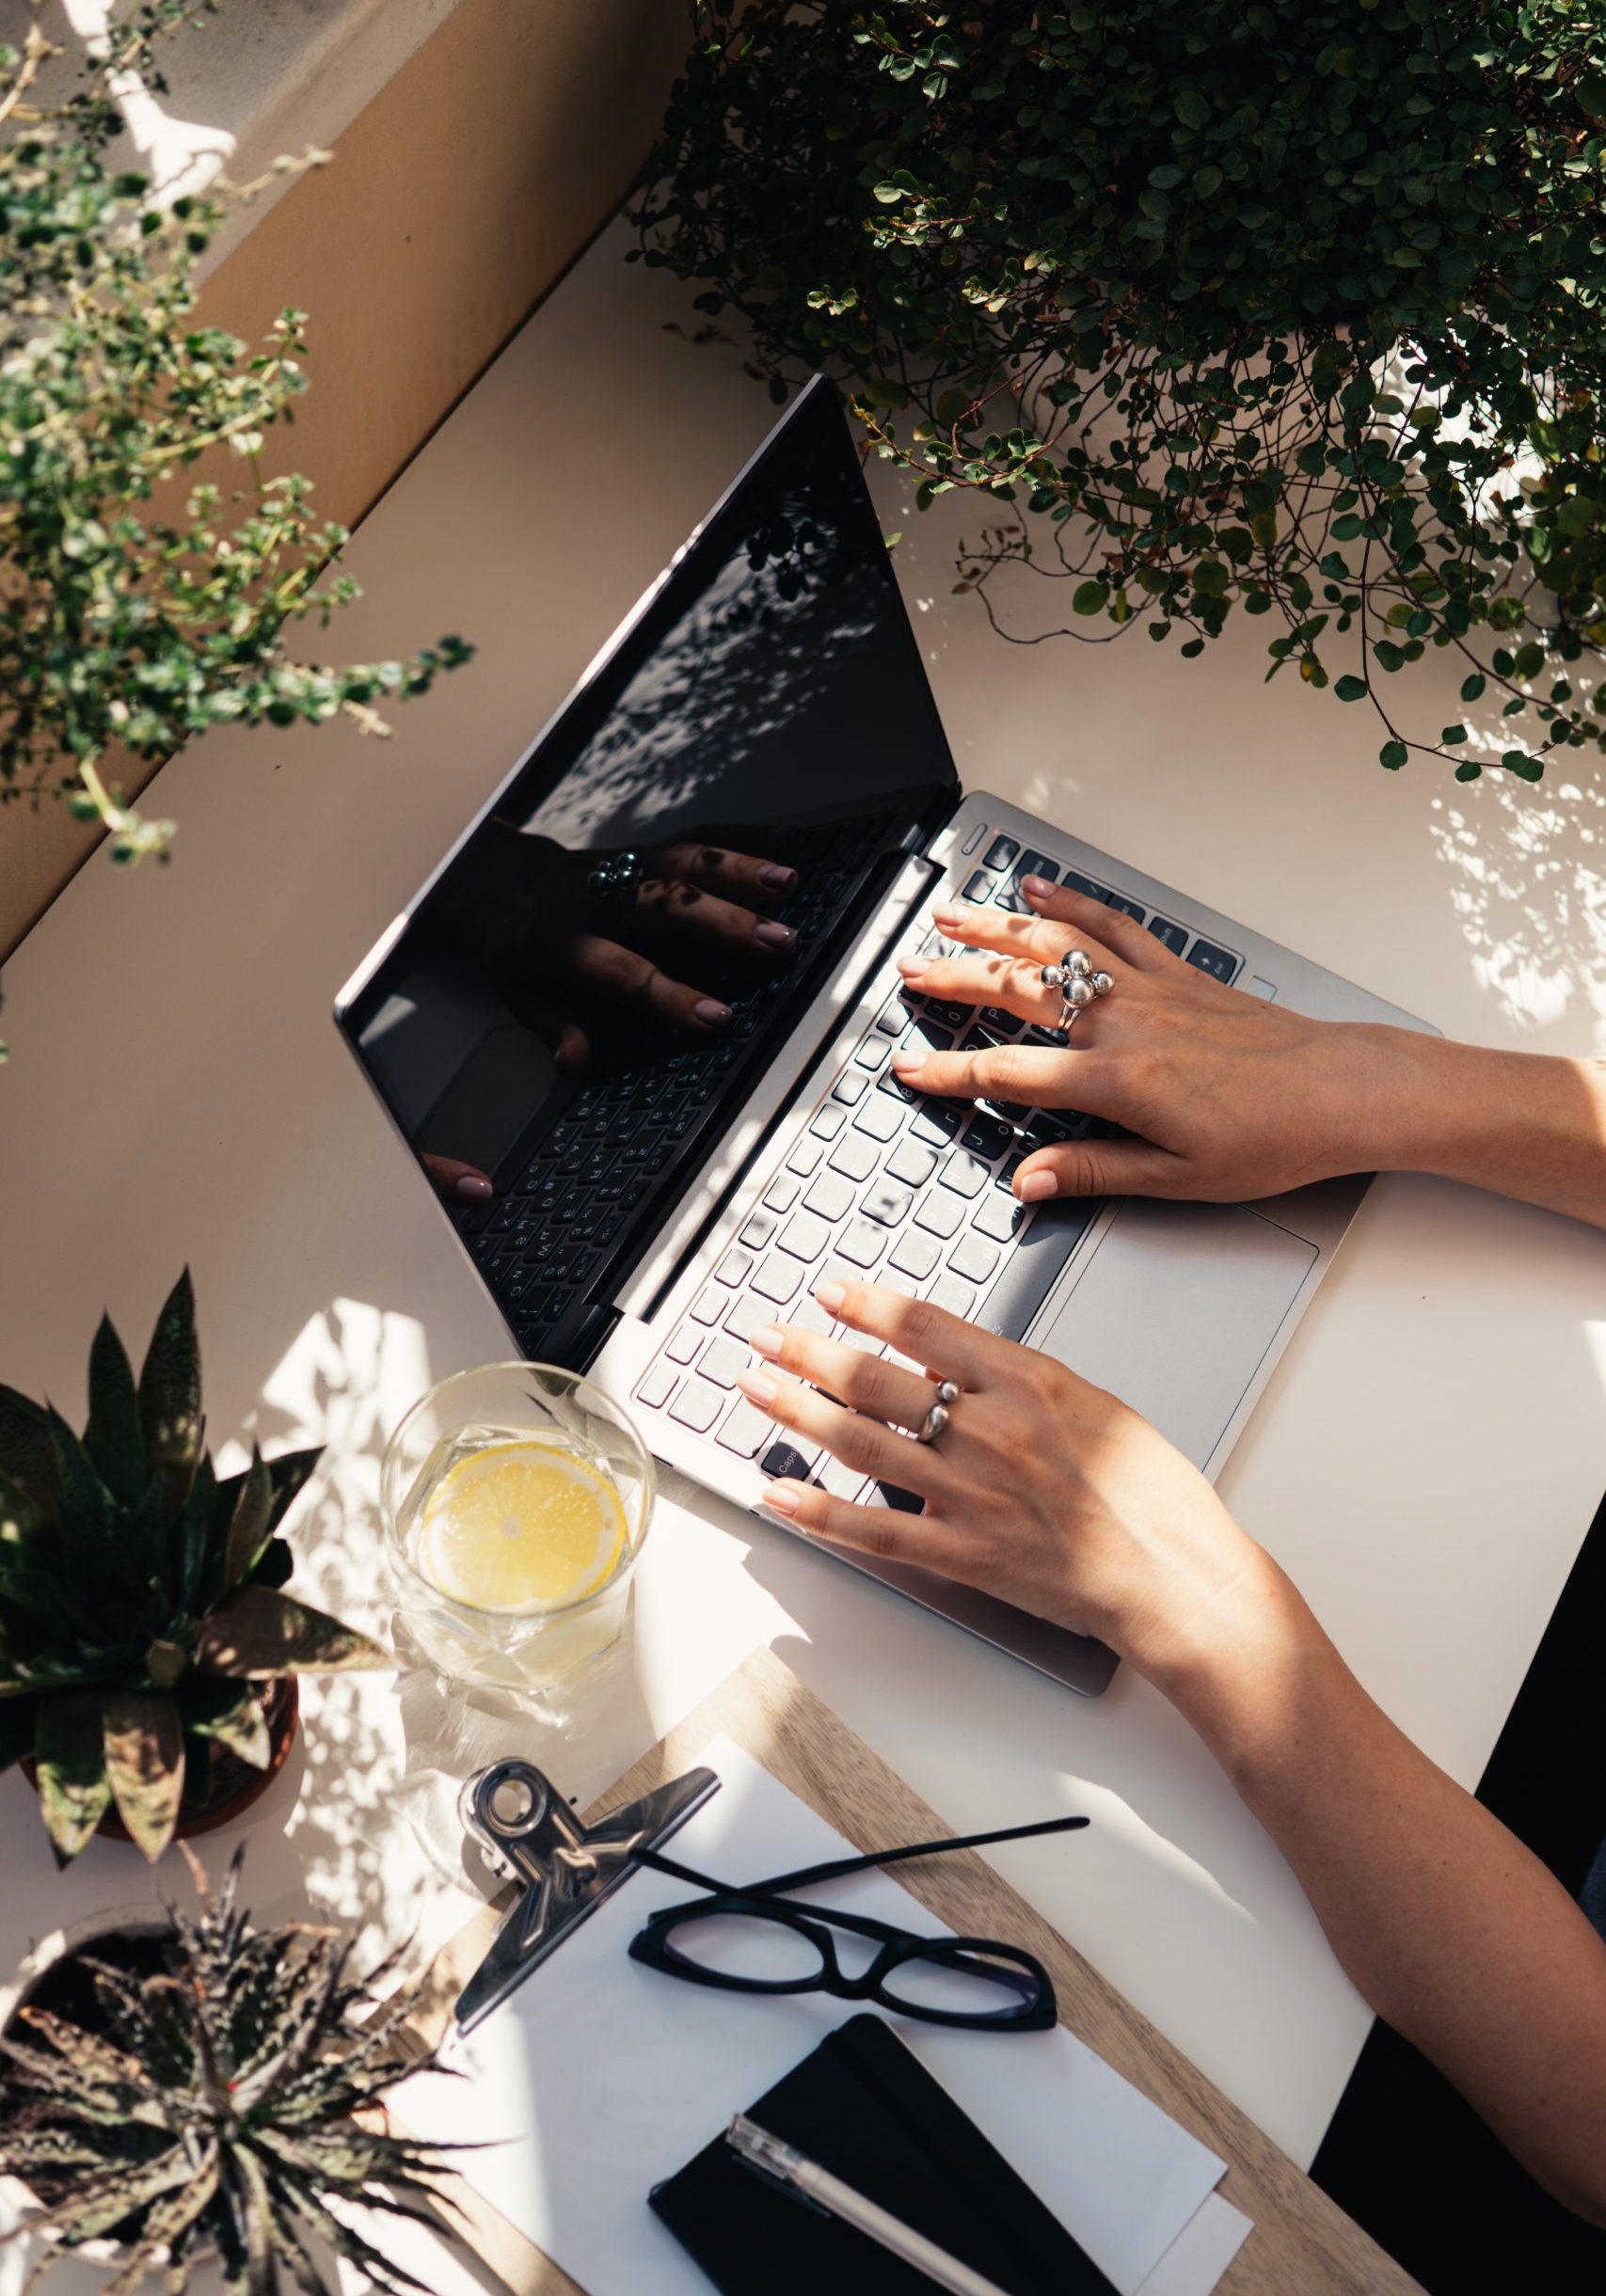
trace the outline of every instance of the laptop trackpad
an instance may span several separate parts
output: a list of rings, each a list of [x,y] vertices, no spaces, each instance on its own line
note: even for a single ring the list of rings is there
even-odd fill
[[[1131,1199],[1124,1203],[1060,1311],[1031,1337],[1030,1343],[1116,1395],[1153,1422],[1193,1463],[1203,1467],[1246,1391],[1316,1256],[1316,1248],[1244,1208]]]

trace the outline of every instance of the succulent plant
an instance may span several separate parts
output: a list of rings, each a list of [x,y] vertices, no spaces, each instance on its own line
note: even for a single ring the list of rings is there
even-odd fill
[[[44,1819],[59,1862],[77,1854],[112,1804],[134,1840],[153,1861],[172,1839],[187,1774],[216,1746],[262,1769],[272,1755],[260,1685],[289,1672],[390,1665],[380,1646],[282,1591],[293,1560],[278,1527],[320,1455],[312,1449],[264,1461],[255,1448],[246,1471],[219,1481],[205,1449],[192,1286],[187,1270],[163,1306],[136,1386],[125,1348],[103,1317],[89,1354],[89,1417],[81,1440],[57,1412],[0,1385],[0,1768],[31,1756]]]
[[[214,1897],[191,1860],[203,1905],[193,1919],[170,1908],[149,1972],[109,1963],[110,1938],[76,1956],[85,2008],[23,2003],[0,2042],[0,2173],[19,2178],[36,2202],[16,2231],[51,2234],[64,2254],[90,2240],[116,2240],[122,2252],[104,2296],[124,2296],[162,2265],[168,2291],[183,2289],[194,2266],[215,2253],[230,2289],[262,2296],[292,2287],[320,2296],[327,2288],[319,2251],[354,2263],[372,2286],[392,2293],[423,2286],[374,2248],[329,2201],[416,2216],[427,2210],[430,2175],[444,2166],[442,2149],[390,2133],[378,2108],[384,2091],[428,2061],[407,2029],[414,1989],[376,1996],[397,1956],[358,1982],[349,1975],[350,1940],[300,1924],[255,1931],[239,1905],[240,1851]]]

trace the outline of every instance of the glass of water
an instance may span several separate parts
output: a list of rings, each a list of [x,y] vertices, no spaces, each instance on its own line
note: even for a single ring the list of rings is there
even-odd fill
[[[610,1398],[572,1372],[551,1366],[506,1363],[458,1373],[432,1389],[403,1418],[386,1447],[382,1468],[382,1503],[388,1559],[399,1608],[422,1654],[440,1672],[462,1682],[535,1691],[572,1672],[616,1639],[624,1623],[631,1574],[648,1527],[655,1492],[653,1459],[629,1418]]]

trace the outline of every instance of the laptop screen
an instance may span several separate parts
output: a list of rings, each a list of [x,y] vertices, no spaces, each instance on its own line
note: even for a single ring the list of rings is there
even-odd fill
[[[437,877],[339,1018],[377,1089],[449,1204],[458,1165],[490,1177],[500,1201],[517,1186],[536,1141],[580,1101],[618,1128],[667,1075],[697,1079],[699,1117],[644,1156],[648,1182],[682,1164],[716,1107],[739,1093],[892,875],[910,839],[946,815],[958,788],[951,760],[845,417],[830,384],[816,380],[777,425],[769,441]]]

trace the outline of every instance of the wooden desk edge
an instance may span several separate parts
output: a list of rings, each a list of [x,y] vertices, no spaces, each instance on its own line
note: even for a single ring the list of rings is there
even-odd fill
[[[1418,2285],[975,1853],[964,1851],[905,1868],[898,1881],[962,1933],[1008,1936],[1030,1948],[1051,1971],[1065,2026],[1229,2164],[1218,2192],[1251,2218],[1254,2228],[1217,2286],[1222,2296],[1422,2296]],[[861,1849],[883,1847],[898,1840],[939,1837],[951,1829],[772,1655],[764,1650],[723,1684],[598,1799],[587,1815],[599,1815],[692,1766],[710,1737],[725,1732]],[[469,2245],[518,2296],[585,2296],[573,2281],[472,2193],[451,2179],[453,2201],[465,2213]],[[474,1918],[434,1962],[421,2027],[431,2040],[442,2033],[455,1994],[486,1948],[505,1899]]]

